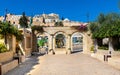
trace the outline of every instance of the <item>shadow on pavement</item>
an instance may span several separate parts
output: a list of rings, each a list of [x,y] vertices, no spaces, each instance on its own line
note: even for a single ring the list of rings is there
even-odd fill
[[[71,54],[78,53],[79,52],[83,52],[83,50],[75,50],[77,51],[72,51]]]
[[[35,54],[37,55],[33,55],[29,57],[27,57],[25,62],[21,64],[20,64],[15,68],[4,75],[27,75],[27,73],[28,73],[35,68],[34,67],[34,66],[40,64],[39,62],[39,58],[37,57],[45,55],[43,54]]]

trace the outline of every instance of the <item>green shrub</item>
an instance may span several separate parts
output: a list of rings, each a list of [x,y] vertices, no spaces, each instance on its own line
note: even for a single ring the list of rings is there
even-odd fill
[[[104,46],[102,46],[100,47],[99,45],[98,49],[104,50],[108,50],[108,47]]]
[[[0,44],[0,53],[7,52],[8,51],[4,44]]]
[[[90,51],[94,51],[94,46],[91,46],[91,47]]]

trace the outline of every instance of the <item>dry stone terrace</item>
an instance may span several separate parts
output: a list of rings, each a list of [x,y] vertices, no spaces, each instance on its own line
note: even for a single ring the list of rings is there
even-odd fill
[[[32,57],[27,61],[21,65],[17,67],[13,70],[7,73],[6,75],[14,75],[12,74],[17,75],[120,75],[120,70],[114,68],[110,66],[106,63],[102,63],[102,62],[90,57],[90,55],[88,55],[81,53],[76,53],[74,54],[66,55],[64,54],[60,55],[62,54],[56,55],[48,55],[36,57]]]

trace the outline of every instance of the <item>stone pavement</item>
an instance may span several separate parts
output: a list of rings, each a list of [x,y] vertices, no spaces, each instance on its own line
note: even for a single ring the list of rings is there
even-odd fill
[[[90,55],[86,55],[81,53],[76,53],[68,55],[63,54],[55,55],[47,55],[39,57],[32,57],[27,61],[23,64],[22,64],[15,69],[7,73],[6,75],[120,75],[120,70],[118,70],[110,66],[106,63],[102,63],[102,62],[89,56]]]
[[[35,69],[32,67],[39,64],[39,60],[37,56],[32,56],[28,58],[26,58],[26,61],[18,66],[14,69],[5,74],[6,75],[24,75],[29,72],[33,69]]]

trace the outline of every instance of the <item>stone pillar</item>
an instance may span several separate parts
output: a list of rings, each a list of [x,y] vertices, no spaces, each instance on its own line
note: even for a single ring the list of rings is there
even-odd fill
[[[53,50],[55,53],[55,37],[54,36],[52,37],[53,41]]]
[[[54,49],[53,48],[53,38],[52,40],[53,36],[52,35],[48,37],[48,46],[49,44],[48,48],[49,46],[48,50]]]
[[[68,54],[71,53],[72,49],[72,45],[71,34],[69,34],[68,37]]]
[[[87,47],[88,42],[87,44],[87,38],[85,34],[84,33],[83,40],[83,53],[87,53],[87,49],[88,45]]]
[[[51,48],[51,45],[49,44],[51,44],[50,40],[51,42],[51,37],[49,35],[48,40],[48,52]]]
[[[52,50],[52,53],[55,54],[55,39],[53,34],[50,34],[52,35],[48,38],[50,39],[49,42],[49,50]]]
[[[68,35],[66,38],[66,45],[65,43],[66,49],[66,54],[68,52],[69,44],[68,46],[69,42]]]

